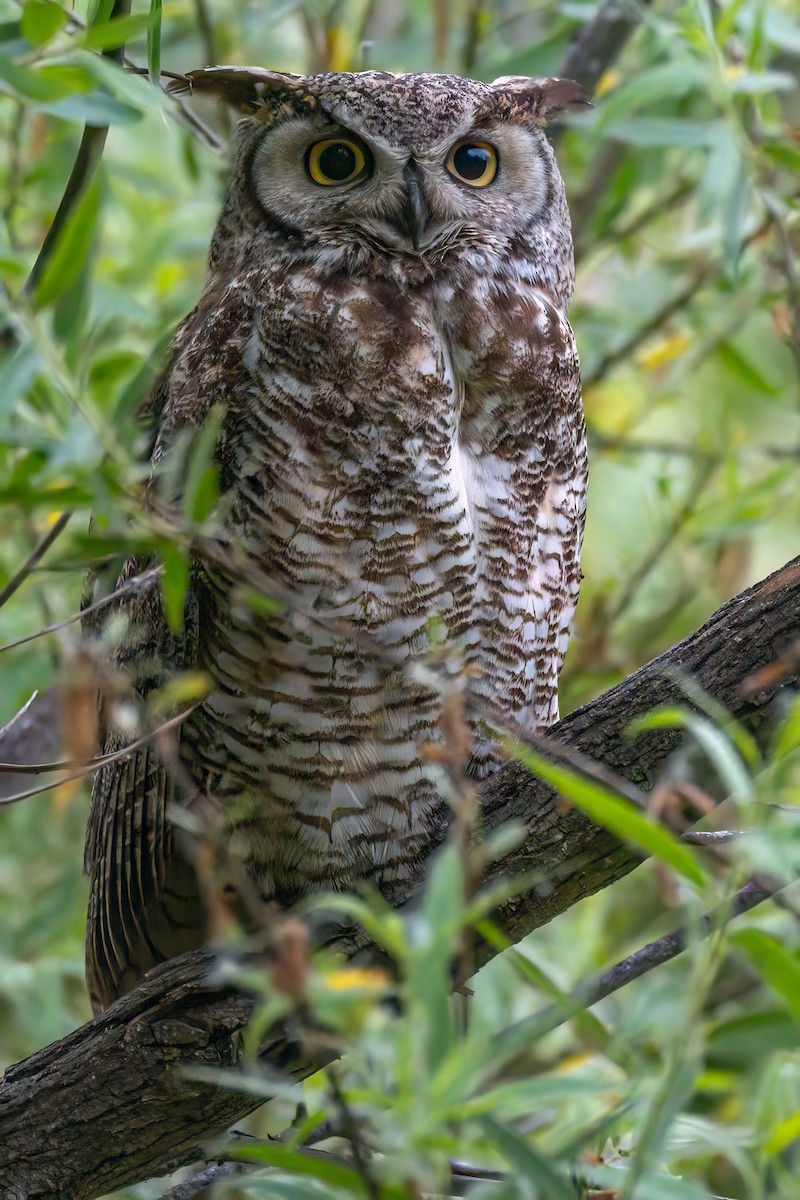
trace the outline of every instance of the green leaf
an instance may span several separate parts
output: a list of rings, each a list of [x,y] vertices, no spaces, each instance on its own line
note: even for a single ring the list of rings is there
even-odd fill
[[[637,1180],[634,1200],[712,1200],[706,1187],[691,1181],[654,1171],[648,1171]],[[625,1190],[626,1180],[629,1175],[628,1169],[623,1165],[611,1167],[592,1164],[581,1168],[581,1175],[596,1188],[605,1188],[616,1197],[624,1197],[630,1194]]]
[[[103,24],[96,24],[87,30],[81,40],[81,44],[89,50],[102,51],[119,48],[149,29],[151,22],[150,14],[143,13],[115,18]]]
[[[365,1196],[364,1184],[358,1172],[353,1168],[324,1156],[304,1154],[278,1141],[266,1143],[234,1143],[226,1148],[226,1155],[232,1159],[282,1168],[294,1175],[313,1179],[347,1189],[351,1195]]]
[[[105,91],[144,114],[155,112],[174,116],[174,106],[161,87],[156,87],[144,76],[129,72],[107,57],[82,49],[76,51],[74,57],[80,62],[82,67]]]
[[[87,23],[90,28],[98,24],[107,24],[110,20],[114,5],[114,0],[90,0],[87,19]]]
[[[706,875],[691,851],[652,818],[602,784],[579,775],[510,739],[504,739],[505,749],[536,775],[549,784],[595,822],[607,829],[622,841],[636,845],[648,854],[653,855],[699,887],[705,886]]]
[[[751,72],[740,75],[733,75],[731,82],[731,90],[734,94],[749,95],[754,95],[779,91],[793,91],[797,86],[796,78],[787,72],[773,71]]]
[[[160,87],[161,58],[161,36],[162,0],[151,0],[150,7],[150,17],[147,29],[147,51],[148,73],[151,81]]]
[[[686,1057],[682,1054],[675,1058],[652,1099],[644,1126],[639,1133],[639,1139],[630,1166],[630,1183],[635,1185],[647,1171],[656,1165],[663,1151],[663,1147],[673,1122],[692,1092],[700,1064],[693,1053]],[[625,1188],[625,1195],[639,1194],[633,1188]]]
[[[66,22],[67,15],[60,5],[49,0],[27,0],[24,6],[21,18],[21,30],[26,39],[34,46],[41,46],[50,41]]]
[[[510,939],[488,919],[475,924],[476,932],[497,951],[504,953],[506,962],[531,986],[567,1011],[572,1004],[571,998],[544,970],[530,959],[526,953],[515,948]],[[575,1013],[572,1019],[583,1037],[597,1046],[606,1049],[610,1040],[610,1035],[600,1019],[593,1013],[584,1010]]]
[[[775,732],[770,749],[770,755],[773,760],[779,760],[795,752],[800,746],[800,698],[798,698],[782,719]]]
[[[189,523],[198,527],[209,515],[219,499],[219,475],[217,466],[213,461],[225,415],[224,405],[214,405],[203,423],[193,434],[186,461],[183,497],[183,509]]]
[[[80,67],[70,66],[50,66],[35,70],[0,57],[0,79],[19,97],[34,101],[51,102],[61,100],[75,92],[90,91],[94,85],[91,76]]]
[[[97,236],[101,197],[100,175],[96,172],[94,177],[58,235],[55,247],[35,290],[34,305],[39,308],[52,304],[74,284],[78,281]]]
[[[717,121],[698,121],[669,118],[651,117],[653,118],[633,118],[613,123],[606,129],[607,136],[629,144],[644,147],[672,146],[679,147],[712,147],[719,136],[721,123]]]
[[[160,580],[165,614],[168,624],[173,632],[180,633],[183,627],[186,598],[189,589],[190,571],[188,558],[183,550],[166,542],[159,551],[164,570]]]
[[[721,361],[734,373],[739,381],[751,389],[760,393],[773,396],[778,394],[779,390],[769,381],[753,362],[747,359],[731,342],[725,341],[719,345],[716,352]]]
[[[771,142],[762,143],[761,148],[764,153],[779,165],[792,171],[800,173],[800,146],[795,146],[787,141]]]
[[[633,720],[626,731],[631,736],[654,729],[683,728],[687,730],[702,749],[731,794],[748,801],[753,800],[755,796],[754,782],[737,748],[723,730],[709,720],[690,709],[679,706],[665,705]]]
[[[597,123],[600,128],[605,128],[626,116],[637,108],[649,106],[661,100],[680,97],[697,88],[708,88],[709,68],[703,60],[684,57],[671,62],[660,64],[638,72],[597,102]]]
[[[489,1117],[481,1117],[476,1123],[486,1137],[500,1152],[517,1179],[534,1183],[542,1200],[579,1200],[579,1194],[539,1151],[535,1150],[531,1144],[516,1133]]]
[[[85,123],[92,126],[101,127],[109,125],[129,124],[141,119],[141,111],[119,100],[100,91],[85,95],[74,95],[52,104],[38,104],[39,110],[65,119]]]
[[[30,342],[19,347],[0,364],[0,416],[7,419],[21,397],[27,392],[42,367],[39,351]]]
[[[709,1052],[717,1060],[744,1066],[752,1065],[760,1068],[765,1056],[775,1054],[785,1050],[795,1051],[797,1046],[797,1027],[790,1015],[781,1009],[774,1008],[767,1011],[750,1012],[719,1024],[711,1031],[708,1042]]]
[[[795,957],[785,950],[777,938],[760,929],[754,927],[738,931],[731,936],[731,940],[748,955],[764,981],[784,1002],[796,1021],[800,1021],[800,964]]]
[[[792,1144],[800,1139],[800,1112],[799,1110],[773,1128],[763,1147],[769,1155],[779,1155]]]

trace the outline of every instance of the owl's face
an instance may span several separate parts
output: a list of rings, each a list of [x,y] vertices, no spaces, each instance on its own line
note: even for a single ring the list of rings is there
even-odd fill
[[[230,240],[236,212],[239,241],[263,231],[321,249],[437,263],[470,247],[497,251],[546,221],[565,222],[563,185],[543,127],[551,113],[586,103],[580,87],[567,80],[502,79],[490,85],[453,76],[424,74],[399,75],[377,72],[300,77],[252,68],[215,68],[189,75],[191,89],[220,92],[248,114],[240,128],[239,151],[227,209],[220,226]]]
[[[470,114],[454,128],[433,136],[422,131],[401,143],[374,133],[368,120],[343,122],[318,114],[301,115],[264,133],[255,149],[250,168],[253,190],[265,212],[289,229],[328,245],[360,238],[389,252],[422,255],[498,234],[509,235],[538,218],[548,202],[552,175],[548,158],[542,151],[543,134],[538,130],[492,120],[490,114]]]

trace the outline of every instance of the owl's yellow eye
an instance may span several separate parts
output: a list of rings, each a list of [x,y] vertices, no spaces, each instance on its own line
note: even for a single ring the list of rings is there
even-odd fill
[[[451,150],[446,163],[447,169],[455,178],[473,187],[484,187],[491,183],[496,175],[498,167],[498,158],[496,150],[488,143],[476,141],[463,141],[455,144]]]
[[[371,164],[364,149],[356,142],[346,138],[328,138],[316,143],[309,148],[306,157],[306,168],[310,177],[315,183],[325,186],[338,186],[352,184],[360,181],[368,174]]]

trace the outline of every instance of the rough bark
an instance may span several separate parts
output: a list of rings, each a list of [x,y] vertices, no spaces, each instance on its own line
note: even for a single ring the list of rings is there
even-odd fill
[[[210,952],[196,952],[164,965],[100,1017],[7,1071],[0,1090],[0,1195],[11,1200],[87,1200],[199,1158],[205,1142],[258,1105],[259,1098],[187,1077],[185,1067],[233,1067],[239,1059],[240,1033],[253,1009],[250,997],[214,987]],[[799,558],[723,607],[698,631],[600,697],[564,719],[549,735],[551,743],[586,753],[646,791],[681,738],[675,731],[658,730],[631,741],[624,732],[631,719],[656,705],[684,699],[673,674],[687,675],[753,729],[769,721],[768,707],[778,688],[795,679],[796,646],[800,632],[800,562]],[[639,862],[636,854],[562,802],[547,787],[511,763],[485,786],[483,798],[486,829],[496,829],[509,819],[525,823],[526,841],[490,868],[488,878],[528,876],[533,869],[546,886],[529,885],[497,914],[512,938],[520,938],[577,902],[627,874]],[[300,1079],[330,1060],[336,1051],[330,1044],[286,1027],[271,1032],[263,1048],[264,1062]],[[363,948],[363,938],[354,930],[342,929],[338,941],[346,954]],[[742,689],[742,680],[760,671],[764,677],[762,689]],[[404,899],[411,904],[425,877],[422,868]]]

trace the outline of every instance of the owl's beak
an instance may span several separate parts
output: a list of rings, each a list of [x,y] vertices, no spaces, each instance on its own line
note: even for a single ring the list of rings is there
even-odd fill
[[[406,202],[403,207],[402,224],[402,229],[411,239],[414,250],[418,252],[430,214],[419,167],[412,157],[405,168],[403,174],[406,187]]]

